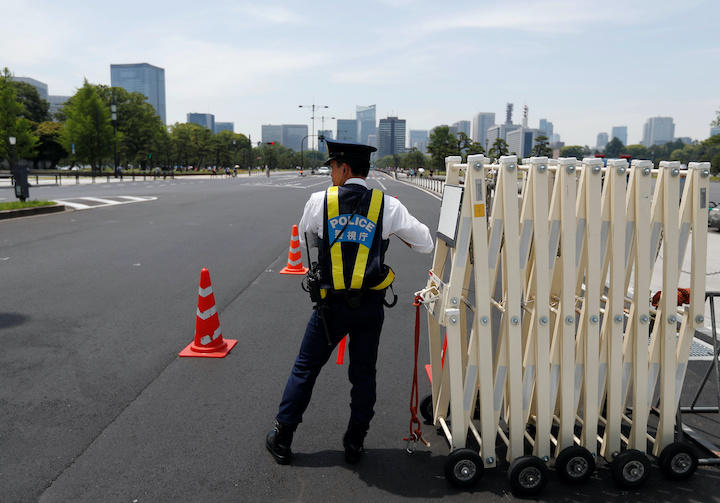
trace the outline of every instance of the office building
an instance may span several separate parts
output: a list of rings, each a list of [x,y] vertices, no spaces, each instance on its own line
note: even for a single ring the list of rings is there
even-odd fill
[[[376,109],[376,105],[370,105],[368,106],[356,106],[356,114],[358,137],[356,141],[364,144],[368,144],[368,136],[377,134]]]
[[[409,130],[409,148],[411,149],[416,148],[419,152],[426,153],[429,140],[428,134],[428,130]]]
[[[481,112],[476,114],[473,120],[472,133],[472,140],[481,144],[486,150],[489,148],[487,144],[487,132],[489,128],[495,125],[495,113]]]
[[[378,129],[378,157],[381,158],[388,155],[399,154],[405,152],[406,131],[406,121],[402,120],[397,117],[388,117],[384,119],[380,119]]]
[[[488,147],[487,150],[489,150],[497,139],[500,138],[507,141],[507,137],[508,133],[517,129],[521,127],[520,125],[510,124],[501,124],[490,127],[487,132],[487,139],[486,139]]]
[[[48,85],[45,83],[29,77],[16,77],[14,76],[10,79],[17,82],[23,82],[32,86],[36,89],[40,98],[48,101]]]
[[[215,118],[214,114],[204,113],[189,113],[188,112],[186,122],[196,124],[206,128],[213,132],[215,131]]]
[[[368,145],[372,146],[377,148],[377,134],[373,134],[368,136]],[[372,152],[374,153],[371,153],[371,159],[374,159],[376,155],[376,152]]]
[[[214,128],[214,132],[217,134],[221,131],[227,131],[234,132],[234,122],[215,122]]]
[[[627,126],[616,126],[612,128],[610,138],[611,141],[613,138],[617,138],[624,144],[622,145],[627,145]]]
[[[287,148],[298,152],[302,149],[307,149],[308,131],[308,126],[305,124],[293,124],[289,125],[285,124],[281,126],[282,132],[281,144]]]
[[[464,120],[453,123],[450,127],[451,132],[457,135],[462,132],[463,133],[470,137],[471,131],[471,122]]]
[[[52,95],[48,95],[49,108],[49,112],[54,121],[55,115],[63,108],[65,104],[72,96]]]
[[[596,149],[599,150],[604,150],[608,143],[608,133],[604,132],[600,132],[597,136],[596,143]]]
[[[282,125],[261,125],[261,139],[262,143],[267,143],[274,142],[279,144],[282,143]]]
[[[334,139],[332,130],[317,130],[318,138],[318,151],[322,153],[327,152],[327,144],[325,140],[332,140]]]
[[[145,63],[137,64],[111,64],[111,85],[114,87],[120,87],[129,92],[138,92],[146,96],[147,100],[154,108],[164,124],[166,124],[166,106],[165,83],[165,74],[164,69]]]
[[[343,119],[337,119],[337,141],[346,142],[358,142],[358,130],[357,126],[358,124],[357,120]]]
[[[550,122],[546,119],[540,119],[538,128],[540,132],[550,140],[554,133],[554,126],[552,122]]]
[[[506,140],[508,145],[508,152],[512,155],[517,155],[519,159],[530,157],[532,149],[535,144],[536,138],[542,134],[540,130],[522,127],[519,127],[507,132]]]
[[[715,126],[710,128],[710,137],[717,135],[720,135],[720,126]]]
[[[641,143],[647,147],[660,144],[665,144],[674,140],[675,126],[672,117],[654,117],[648,119],[643,128],[643,139]]]

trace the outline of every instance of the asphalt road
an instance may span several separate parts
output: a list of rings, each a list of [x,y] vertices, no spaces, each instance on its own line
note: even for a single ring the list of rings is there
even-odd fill
[[[442,474],[447,447],[429,426],[424,426],[432,445],[409,456],[404,452],[412,368],[413,292],[423,286],[432,256],[416,254],[394,239],[387,258],[397,273],[398,307],[387,311],[380,350],[376,414],[366,445],[369,454],[357,467],[344,464],[341,441],[348,417],[349,386],[344,368],[330,362],[319,378],[311,405],[294,441],[295,463],[287,468],[274,464],[263,445],[310,312],[310,301],[300,289],[300,277],[277,274],[286,262],[291,225],[297,222],[310,192],[327,188],[330,178],[286,176],[163,181],[34,188],[33,198],[54,199],[145,197],[156,199],[0,222],[0,487],[0,501],[121,501],[396,501],[400,500],[505,501],[511,498],[503,470],[488,473],[473,493],[449,487]],[[714,469],[701,468],[692,480],[680,483],[665,482],[654,468],[651,483],[639,493],[618,491],[611,483],[608,470],[601,466],[595,478],[584,486],[568,487],[553,479],[543,495],[543,500],[594,501],[600,500],[713,501],[720,478]],[[240,341],[226,359],[179,359],[176,354],[193,339],[199,272],[203,266],[210,270],[224,337]],[[398,196],[418,218],[435,230],[440,201],[421,190],[376,174],[369,185]],[[430,390],[421,374],[421,396]],[[428,361],[423,337],[420,361]]]

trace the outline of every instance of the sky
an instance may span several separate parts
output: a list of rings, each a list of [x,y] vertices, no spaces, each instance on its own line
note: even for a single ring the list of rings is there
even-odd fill
[[[427,129],[472,118],[478,112],[495,112],[497,122],[504,121],[506,102],[514,103],[514,123],[521,123],[523,106],[529,106],[528,126],[536,128],[541,117],[551,121],[565,143],[595,146],[597,134],[621,125],[628,126],[628,143],[639,143],[647,117],[673,116],[676,136],[705,140],[720,104],[720,3],[716,0],[500,0],[449,1],[425,0],[303,1],[139,1],[109,2],[0,0],[3,21],[0,39],[0,68],[7,66],[14,75],[31,77],[48,84],[50,95],[72,95],[85,79],[92,83],[110,85],[110,64],[146,62],[165,69],[167,123],[185,122],[187,112],[213,113],[216,121],[234,122],[235,131],[260,139],[261,124],[311,124],[311,110],[297,105],[329,106],[316,112],[315,129],[335,129],[335,119],[354,119],[356,105],[377,105],[377,119],[395,115],[407,121],[407,129]]]

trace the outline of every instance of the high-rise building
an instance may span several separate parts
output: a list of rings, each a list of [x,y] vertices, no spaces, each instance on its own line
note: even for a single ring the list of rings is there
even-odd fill
[[[505,124],[508,125],[512,125],[512,117],[514,105],[511,103],[507,103],[506,106],[506,119]]]
[[[710,128],[710,137],[717,135],[720,135],[720,126],[715,126]]]
[[[553,123],[548,121],[549,120],[542,118],[544,119],[539,119],[539,126],[538,128],[542,133],[545,136],[550,140],[554,132],[554,127]]]
[[[234,132],[234,122],[215,122],[214,128],[214,132],[217,134],[221,131],[227,131]]]
[[[608,143],[608,133],[604,132],[600,132],[597,136],[596,143],[596,149],[599,150],[604,150]]]
[[[526,128],[521,126],[507,132],[507,136],[508,152],[512,155],[517,155],[519,159],[525,158],[530,156],[536,138],[541,135],[541,131],[537,129]]]
[[[130,92],[138,92],[146,96],[147,100],[154,108],[164,124],[166,124],[166,106],[165,83],[165,73],[163,68],[158,67],[145,63],[137,64],[111,64],[111,85],[114,87],[120,87]]]
[[[206,113],[189,113],[188,112],[186,122],[196,124],[206,128],[213,132],[215,131],[215,118],[214,114]]]
[[[653,145],[664,144],[674,140],[675,126],[672,117],[654,117],[648,119],[643,128],[643,139],[642,144],[649,147]]]
[[[410,149],[414,148],[423,153],[427,153],[428,139],[428,130],[409,130],[409,147]]]
[[[520,125],[510,124],[501,124],[490,127],[487,132],[487,137],[488,151],[493,145],[496,140],[500,138],[507,141],[507,137],[508,133],[517,129],[521,127]]]
[[[346,142],[357,142],[358,140],[357,120],[343,119],[337,119],[337,141]]]
[[[65,104],[72,96],[52,95],[48,95],[49,108],[49,112],[52,118],[54,119],[55,114],[59,112],[63,108]]]
[[[376,109],[376,105],[370,105],[368,106],[356,106],[356,114],[358,137],[356,141],[364,144],[368,144],[368,136],[377,134]]]
[[[273,142],[278,143],[282,143],[282,125],[261,125],[261,141],[264,143],[268,143]]]
[[[332,130],[318,130],[318,151],[322,153],[327,152],[327,145],[325,140],[332,140],[334,139]]]
[[[287,125],[285,124],[281,126],[282,128],[282,135],[281,144],[287,148],[298,152],[302,149],[307,149],[308,127],[306,124],[301,124]]]
[[[469,137],[471,133],[471,121],[463,120],[453,123],[450,130],[456,134],[461,133],[461,132],[465,134]]]
[[[402,120],[397,117],[388,117],[384,119],[380,119],[378,129],[378,157],[381,158],[388,155],[399,154],[405,152],[406,131],[406,121]]]
[[[14,76],[10,79],[17,82],[23,82],[28,84],[34,87],[37,91],[40,98],[47,101],[49,96],[48,91],[48,85],[45,83],[29,77],[16,77]]]
[[[616,126],[612,128],[610,138],[611,141],[613,138],[617,138],[624,144],[622,145],[627,145],[627,126]]]
[[[480,112],[473,118],[472,137],[473,141],[480,143],[486,150],[489,148],[487,144],[487,130],[495,124],[495,113]]]

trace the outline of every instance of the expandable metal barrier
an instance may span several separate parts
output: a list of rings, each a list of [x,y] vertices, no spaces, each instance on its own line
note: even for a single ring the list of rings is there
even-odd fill
[[[508,475],[513,493],[523,495],[539,493],[548,479],[547,462],[553,457],[556,469],[567,482],[585,481],[593,474],[597,454],[609,461],[614,480],[623,487],[639,487],[649,476],[648,450],[657,457],[665,474],[676,479],[690,477],[698,463],[691,446],[675,440],[676,414],[694,332],[703,325],[705,286],[708,197],[710,163],[691,163],[682,171],[679,162],[661,162],[658,170],[648,161],[604,160],[534,157],[519,165],[516,156],[503,156],[496,165],[481,155],[470,155],[465,165],[458,156],[446,158],[447,175],[440,220],[448,222],[449,190],[462,190],[454,234],[438,240],[426,288],[418,292],[427,311],[432,394],[420,409],[444,436],[452,449],[445,466],[446,477],[457,486],[472,486],[481,476],[485,467],[497,467],[496,437],[507,447]],[[691,252],[690,307],[676,306],[679,271],[689,243]],[[659,252],[662,256],[662,295],[656,311],[649,305],[651,277]],[[650,410],[659,398],[658,424],[649,424]],[[491,204],[488,180],[495,182]],[[686,178],[681,199],[681,178]]]

